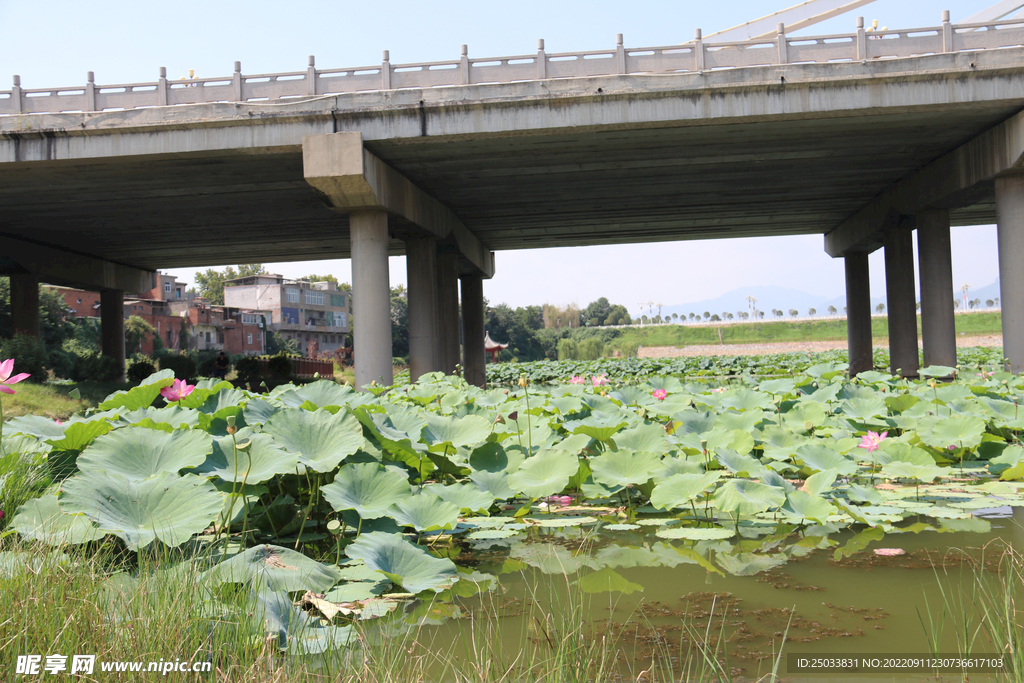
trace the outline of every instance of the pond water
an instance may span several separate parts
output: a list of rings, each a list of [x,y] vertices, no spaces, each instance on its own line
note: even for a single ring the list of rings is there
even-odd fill
[[[787,670],[787,657],[844,657],[929,656],[937,652],[959,656],[964,615],[974,619],[981,607],[974,602],[979,579],[996,582],[1005,546],[1024,547],[1024,515],[1021,508],[980,509],[973,520],[908,519],[903,533],[882,533],[881,529],[845,530],[828,535],[823,529],[788,534],[785,527],[749,538],[708,541],[665,540],[655,536],[651,525],[623,531],[603,531],[601,523],[562,530],[534,529],[525,537],[474,542],[475,552],[461,553],[456,562],[497,578],[491,591],[427,611],[441,642],[456,642],[467,635],[472,615],[498,617],[501,643],[508,653],[551,636],[544,621],[570,612],[586,620],[588,637],[603,641],[614,653],[623,680],[634,680],[654,664],[679,670],[679,656],[701,657],[694,641],[728,652],[726,659],[735,680],[752,681],[771,670],[773,659],[786,636],[781,674],[789,681],[887,680],[892,681],[996,681],[995,674],[974,673],[966,680],[961,674],[891,673],[793,673]],[[979,631],[971,655],[998,654]],[[899,548],[903,554],[890,556],[875,554],[874,549]],[[697,556],[714,566],[714,572],[698,563]]]

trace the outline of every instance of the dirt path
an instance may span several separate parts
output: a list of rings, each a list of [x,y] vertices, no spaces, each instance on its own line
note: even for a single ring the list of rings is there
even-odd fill
[[[693,345],[680,348],[672,347],[641,347],[638,351],[638,357],[647,358],[754,355],[794,352],[824,351],[835,349],[845,349],[847,345],[846,341],[816,341],[812,342],[783,342],[748,344],[710,345]],[[957,347],[986,346],[1002,346],[1002,335],[970,336],[957,337]],[[887,339],[875,339],[875,347],[884,347],[887,343]]]

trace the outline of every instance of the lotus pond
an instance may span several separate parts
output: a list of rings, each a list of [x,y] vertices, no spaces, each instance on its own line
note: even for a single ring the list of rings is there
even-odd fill
[[[480,390],[455,377],[428,374],[412,385],[358,391],[326,381],[259,394],[206,380],[170,402],[159,397],[175,378],[162,372],[63,424],[30,415],[3,424],[0,495],[11,516],[0,553],[0,587],[48,567],[87,572],[104,597],[100,620],[130,631],[132,610],[118,609],[148,580],[186,581],[206,624],[208,649],[197,654],[220,669],[232,656],[216,643],[241,637],[260,644],[268,671],[285,672],[300,663],[307,674],[333,679],[371,662],[373,648],[391,647],[394,661],[419,662],[419,648],[447,654],[426,664],[420,677],[465,680],[753,680],[774,670],[789,680],[842,680],[841,676],[788,674],[782,653],[1005,653],[1009,666],[1019,666],[1020,622],[1011,602],[1020,586],[1024,473],[1023,379],[984,365],[950,381],[954,368],[927,368],[913,381],[871,371],[849,380],[841,362],[810,363],[790,377],[764,380],[745,375],[721,384],[661,374],[610,382],[604,374],[542,386],[523,378],[510,388]],[[0,648],[12,657],[33,622],[26,616],[0,624]],[[1021,680],[1019,668],[1003,676],[971,674],[970,680]],[[925,675],[886,675],[885,680],[923,680]]]

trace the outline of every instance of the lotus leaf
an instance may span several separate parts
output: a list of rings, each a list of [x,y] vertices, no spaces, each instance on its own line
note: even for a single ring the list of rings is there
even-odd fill
[[[177,547],[208,526],[222,510],[222,496],[209,481],[193,475],[178,476],[169,472],[162,472],[144,480],[133,480],[117,472],[100,471],[81,474],[64,482],[59,503],[61,511],[71,514],[83,514],[94,522],[100,530],[122,537],[129,549],[135,550],[145,547],[157,539],[171,547]]]
[[[79,451],[85,448],[98,437],[111,431],[114,427],[104,419],[85,422],[74,422],[67,425],[63,430],[61,436],[47,439],[47,443],[51,444],[54,451]]]
[[[772,403],[770,395],[744,388],[727,391],[721,401],[721,405],[728,408],[733,408],[739,411],[745,411],[757,409],[766,409],[772,406]]]
[[[427,589],[438,591],[458,578],[455,566],[450,560],[432,557],[426,550],[409,542],[402,535],[374,532],[361,535],[346,548],[346,554],[352,559],[361,559],[370,567],[379,571],[394,583],[413,593],[418,593]]]
[[[755,427],[764,420],[764,412],[759,409],[743,412],[729,411],[719,414],[715,422],[715,430],[727,431],[738,430],[748,433],[754,431]]]
[[[577,584],[582,591],[586,593],[616,592],[628,594],[644,590],[642,585],[631,582],[611,568],[605,568],[590,573],[578,580]]]
[[[62,425],[49,418],[37,415],[23,415],[11,419],[3,424],[5,434],[21,434],[30,435],[45,440],[52,441],[62,439],[68,425]],[[100,424],[106,424],[108,431],[111,426],[102,421]]]
[[[656,485],[650,497],[651,505],[660,509],[670,509],[684,507],[717,482],[720,473],[716,471],[702,474],[677,474],[669,477]]]
[[[745,552],[731,554],[721,553],[716,556],[715,560],[722,569],[734,576],[751,576],[769,570],[786,563],[789,559],[785,553],[779,553],[768,555]]]
[[[375,463],[359,463],[346,465],[338,470],[334,481],[321,489],[322,494],[335,510],[340,511],[351,509],[355,510],[361,518],[370,519],[387,516],[391,505],[411,495],[411,488],[406,477],[398,472]]]
[[[350,414],[343,411],[335,415],[323,409],[312,412],[295,408],[290,408],[277,413],[266,422],[263,429],[264,433],[270,434],[281,447],[296,454],[300,463],[317,472],[329,472],[335,469],[346,457],[355,454],[365,443],[360,423]]]
[[[716,491],[714,499],[716,508],[726,512],[731,512],[741,515],[750,515],[779,507],[787,500],[784,490],[757,482],[733,479],[727,482]]]
[[[174,380],[174,373],[170,370],[162,370],[150,375],[138,386],[126,391],[119,391],[109,396],[98,406],[100,410],[108,410],[122,408],[133,410],[149,407],[160,394],[161,389],[171,385]]]
[[[840,475],[846,476],[856,473],[858,469],[856,463],[851,459],[840,454],[824,443],[818,443],[804,445],[797,450],[797,459],[802,462],[804,467],[813,471],[823,471],[833,469]]]
[[[213,449],[211,436],[199,430],[176,430],[170,433],[139,427],[125,427],[97,437],[90,446],[81,453],[77,460],[78,468],[84,473],[99,473],[119,474],[129,479],[140,480],[162,473],[177,473],[182,470],[200,465]]]
[[[490,425],[487,420],[478,416],[470,416],[462,418],[436,415],[432,413],[426,413],[424,417],[426,424],[423,430],[423,437],[430,450],[436,452],[442,452],[446,449],[454,449],[458,447],[475,447],[484,442],[490,432]]]
[[[313,617],[292,603],[291,599],[286,592],[274,592],[265,589],[253,592],[246,610],[262,623],[268,634],[276,636],[277,648],[294,655],[305,655],[318,654],[348,645],[357,635],[353,626],[321,625],[319,617]]]
[[[715,452],[715,457],[718,462],[737,476],[744,477],[759,477],[765,470],[764,465],[757,459],[747,455],[742,455],[728,448],[720,448]]]
[[[808,477],[801,489],[812,496],[817,496],[830,489],[838,476],[838,472],[833,469],[827,469],[818,472]]]
[[[537,498],[558,493],[564,489],[570,478],[579,469],[579,462],[575,456],[560,450],[547,450],[527,459],[518,470],[509,477],[508,484],[512,489],[533,498]]]
[[[40,497],[28,501],[18,509],[11,523],[12,527],[23,537],[56,546],[68,544],[74,545],[97,540],[106,535],[94,526],[90,520],[81,515],[63,513],[59,508],[56,490],[51,488]]]
[[[930,482],[942,476],[944,471],[942,468],[932,465],[917,465],[900,461],[896,461],[886,464],[882,469],[882,475],[889,478],[905,478],[916,479],[922,482]]]
[[[936,448],[945,449],[951,445],[966,448],[972,448],[979,445],[986,426],[985,421],[977,417],[957,415],[940,419],[930,420],[927,425],[922,423],[919,429],[918,434],[925,443]]]
[[[439,496],[421,492],[420,494],[408,497],[398,501],[389,511],[389,515],[401,526],[410,526],[419,531],[431,531],[441,529],[450,530],[454,528],[457,522],[460,509],[455,505],[444,500]]]
[[[338,567],[319,563],[294,550],[274,545],[258,545],[228,559],[208,570],[204,575],[206,579],[219,583],[250,583],[259,587],[266,587],[273,591],[304,591],[325,592],[342,578],[343,572]]]
[[[331,380],[321,380],[302,386],[281,397],[282,403],[289,407],[296,407],[308,402],[314,405],[314,409],[329,406],[345,406],[355,393],[350,386],[342,386]]]
[[[467,510],[475,512],[489,508],[495,499],[491,494],[481,490],[476,486],[469,484],[460,483],[451,485],[429,484],[423,488],[423,492],[439,496],[443,500],[451,503],[461,510]]]
[[[803,519],[810,519],[822,524],[827,522],[830,516],[836,514],[837,509],[826,500],[798,489],[788,494],[786,504],[783,508],[784,513]]]
[[[589,463],[594,480],[598,483],[611,487],[645,483],[650,479],[661,461],[660,455],[648,452],[635,452],[628,450],[617,450],[608,452],[591,459]]]
[[[195,471],[200,474],[214,475],[225,481],[232,482],[240,482],[245,481],[250,484],[256,484],[268,481],[276,475],[294,473],[298,463],[297,455],[283,450],[270,436],[253,432],[247,427],[236,433],[234,440],[230,436],[214,439],[212,452]],[[235,445],[243,442],[250,439],[251,445],[245,450],[236,450]]]
[[[702,434],[710,431],[713,429],[717,419],[717,414],[709,412],[702,412],[694,410],[688,410],[675,414],[673,418],[674,433],[680,434]]]

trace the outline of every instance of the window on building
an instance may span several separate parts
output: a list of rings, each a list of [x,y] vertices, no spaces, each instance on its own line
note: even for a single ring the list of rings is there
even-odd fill
[[[324,305],[325,301],[325,292],[314,290],[305,290],[305,303],[316,305]]]
[[[165,285],[165,292],[169,292],[168,293],[171,291],[171,284],[168,282],[166,282]]]
[[[225,340],[224,334],[223,333],[219,333],[218,336],[218,340],[220,344],[223,344]]]
[[[167,345],[170,346],[172,345],[172,331],[168,330],[166,334],[167,340]]]
[[[299,289],[295,288],[286,288],[286,301],[292,303],[292,302],[296,303],[300,301],[300,296]]]
[[[262,337],[261,333],[257,333],[257,341],[260,342],[262,341]]]
[[[210,343],[211,341],[211,334],[210,332],[206,332],[205,335],[205,339],[206,343]]]
[[[241,322],[244,324],[257,324],[257,317],[255,314],[243,313],[241,315]]]
[[[80,297],[78,300],[77,298],[77,303],[80,304],[82,303],[82,299]]]
[[[250,334],[249,332],[247,335],[247,344],[249,344],[251,345],[253,341],[251,332]]]

